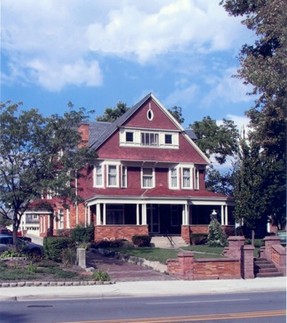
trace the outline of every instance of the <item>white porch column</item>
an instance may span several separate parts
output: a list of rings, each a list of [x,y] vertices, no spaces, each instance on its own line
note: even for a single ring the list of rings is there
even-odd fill
[[[189,222],[189,204],[186,204],[185,206],[185,210],[186,220],[185,224],[187,225],[191,224]]]
[[[229,222],[228,219],[228,207],[229,206],[225,205],[225,223],[227,226]]]
[[[90,208],[91,207],[87,206],[87,218],[88,216],[87,223],[89,227],[91,223],[91,213]]]
[[[136,225],[139,225],[140,224],[139,217],[139,204],[136,204]]]
[[[224,207],[225,206],[221,205],[221,225],[222,225],[226,224],[224,222]]]
[[[106,205],[104,202],[103,207],[103,225],[106,225]]]
[[[146,204],[142,204],[142,225],[146,225],[147,223],[147,206]]]
[[[70,211],[68,208],[66,211],[66,228],[69,229],[70,229]]]
[[[182,208],[182,225],[185,225],[186,223],[185,209],[185,205],[183,205]]]
[[[100,225],[101,223],[101,210],[100,205],[98,202],[96,205],[96,225]]]

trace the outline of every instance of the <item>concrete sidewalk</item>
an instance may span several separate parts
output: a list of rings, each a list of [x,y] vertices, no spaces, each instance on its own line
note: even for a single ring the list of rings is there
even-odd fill
[[[105,285],[79,286],[60,286],[38,287],[28,287],[0,288],[0,301],[10,301],[17,300],[17,301],[32,300],[82,298],[97,298],[124,297],[135,296],[133,297],[156,296],[187,295],[218,293],[218,294],[227,293],[279,291],[286,291],[286,277],[277,277],[275,278],[259,278],[247,280],[218,280],[186,281],[181,280],[171,281],[149,281],[127,282],[120,282],[115,284]]]

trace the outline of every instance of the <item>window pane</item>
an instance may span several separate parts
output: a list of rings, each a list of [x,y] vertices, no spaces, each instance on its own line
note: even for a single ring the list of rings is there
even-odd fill
[[[126,132],[126,141],[129,142],[133,142],[133,132]]]
[[[117,184],[117,167],[114,165],[109,165],[108,168],[108,185],[111,186],[116,186]]]
[[[102,184],[102,167],[101,165],[97,165],[95,171],[96,169],[96,186],[101,186]]]
[[[188,168],[184,168],[183,171],[183,187],[190,187],[190,169]]]
[[[168,134],[166,134],[165,137],[165,143],[168,144],[172,144],[172,135]]]

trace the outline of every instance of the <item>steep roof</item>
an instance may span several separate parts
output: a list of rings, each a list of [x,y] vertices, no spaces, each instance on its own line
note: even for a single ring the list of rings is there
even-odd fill
[[[152,93],[149,93],[141,100],[137,103],[120,117],[113,122],[112,123],[108,122],[96,122],[90,123],[90,128],[89,145],[91,148],[98,149],[109,137],[129,119],[148,99],[152,98],[161,106],[157,99],[154,97]],[[185,132],[188,137],[193,140],[198,139],[192,129],[183,130],[180,125],[179,125],[174,118],[174,121],[181,130]]]

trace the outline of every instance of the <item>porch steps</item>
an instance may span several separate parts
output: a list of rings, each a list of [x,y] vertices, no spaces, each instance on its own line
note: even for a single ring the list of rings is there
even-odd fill
[[[283,273],[282,273],[277,269],[273,263],[264,258],[255,258],[254,263],[254,269],[255,277],[279,277],[283,276]]]
[[[181,236],[153,236],[151,240],[151,244],[158,248],[169,249],[169,248],[176,249],[186,246],[188,246],[182,238]]]

